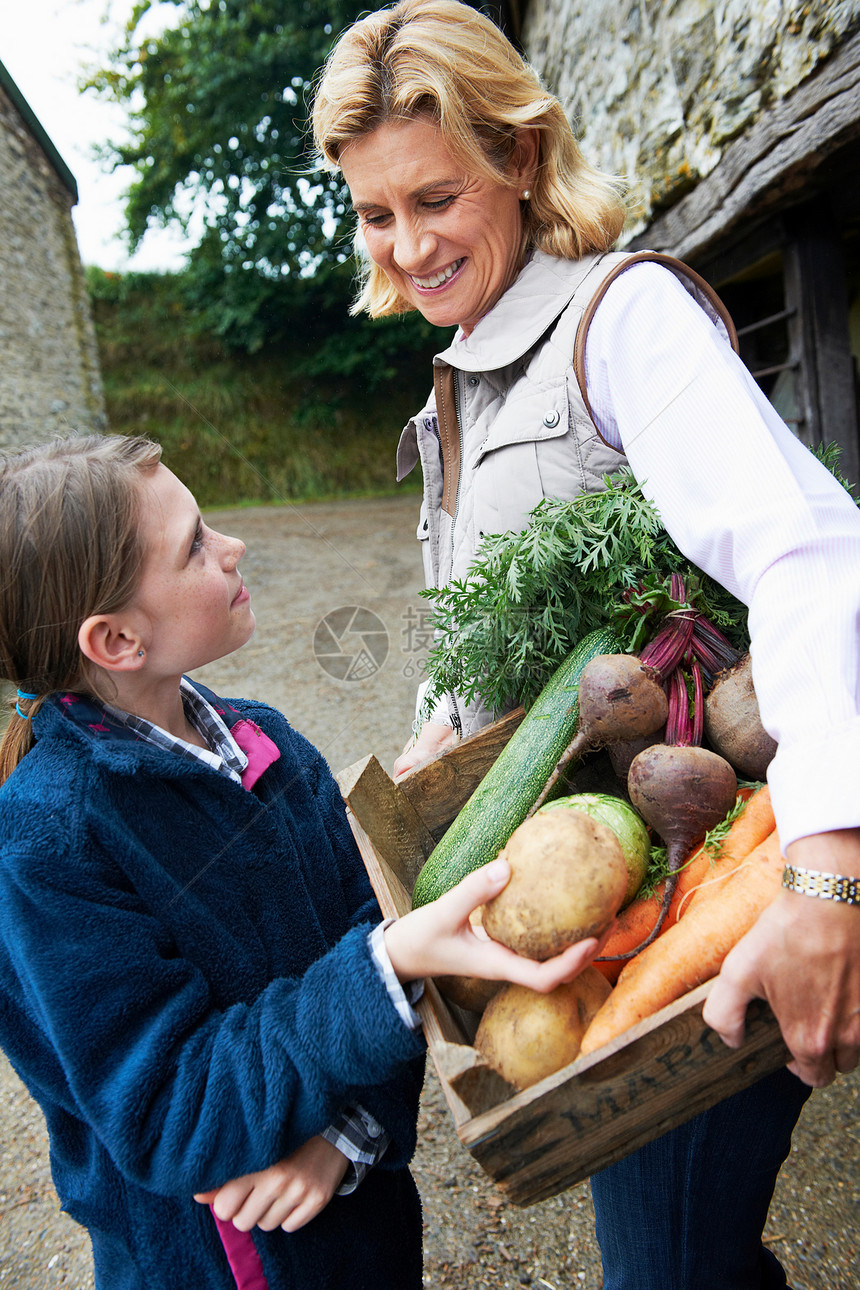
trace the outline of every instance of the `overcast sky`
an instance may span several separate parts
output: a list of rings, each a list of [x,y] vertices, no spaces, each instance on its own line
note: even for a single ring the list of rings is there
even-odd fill
[[[79,202],[72,212],[83,262],[109,269],[167,270],[181,267],[182,239],[163,230],[150,230],[132,261],[122,238],[124,190],[131,179],[128,173],[107,174],[91,156],[92,145],[108,138],[123,138],[124,118],[122,110],[76,88],[82,69],[100,60],[112,43],[111,36],[132,6],[132,0],[0,0],[0,58],[78,183]],[[102,21],[107,12],[109,19],[107,26]]]

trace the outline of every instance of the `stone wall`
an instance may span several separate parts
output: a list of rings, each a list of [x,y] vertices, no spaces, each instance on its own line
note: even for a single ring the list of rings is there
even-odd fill
[[[30,443],[43,442],[56,434],[105,428],[106,422],[95,337],[85,283],[71,216],[73,197],[9,96],[0,88],[0,449],[13,449]]]
[[[521,35],[527,58],[566,107],[587,158],[602,169],[624,176],[631,187],[632,214],[625,237],[631,238],[714,169],[727,146],[798,85],[860,25],[860,0],[722,0],[614,0],[529,0]]]

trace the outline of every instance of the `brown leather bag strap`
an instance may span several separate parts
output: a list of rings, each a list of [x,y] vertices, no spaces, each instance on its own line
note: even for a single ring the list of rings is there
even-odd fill
[[[612,282],[634,264],[642,262],[655,262],[671,270],[678,277],[692,282],[700,293],[704,295],[725,326],[733,349],[738,353],[738,341],[736,329],[727,309],[713,288],[696,272],[675,258],[658,252],[643,251],[631,254],[608,274],[586,308],[578,326],[574,349],[574,368],[579,388],[587,411],[593,417],[587,394],[585,374],[585,347],[588,330],[596,310]]]
[[[460,473],[461,440],[457,414],[454,368],[447,364],[434,365],[434,386],[443,465],[443,486],[442,509],[452,516],[455,514]]]

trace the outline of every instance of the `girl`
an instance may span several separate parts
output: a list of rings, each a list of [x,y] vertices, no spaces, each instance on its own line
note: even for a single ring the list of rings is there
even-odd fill
[[[574,976],[597,950],[592,940],[543,965],[530,962],[472,934],[467,915],[508,880],[505,863],[490,865],[434,904],[386,926],[380,918],[334,782],[320,754],[264,703],[221,700],[183,674],[242,646],[255,629],[249,593],[237,568],[245,546],[207,528],[189,491],[160,463],[158,446],[141,439],[87,437],[0,460],[0,674],[18,690],[0,758],[0,1041],[47,1118],[55,1183],[65,1208],[92,1236],[97,1286],[120,1290],[239,1287],[400,1290],[421,1286],[420,1206],[406,1166],[413,1150],[423,1048],[408,995],[424,975],[453,972],[512,979],[545,991]]]

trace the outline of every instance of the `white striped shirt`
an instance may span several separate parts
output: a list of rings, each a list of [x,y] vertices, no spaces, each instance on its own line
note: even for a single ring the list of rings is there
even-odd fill
[[[807,834],[860,825],[860,712],[860,511],[851,497],[797,439],[773,409],[744,366],[671,272],[650,263],[633,266],[611,284],[593,319],[586,346],[586,380],[594,418],[606,440],[625,451],[635,475],[658,510],[665,527],[684,554],[748,605],[755,685],[764,724],[780,746],[768,773],[782,847]]]

